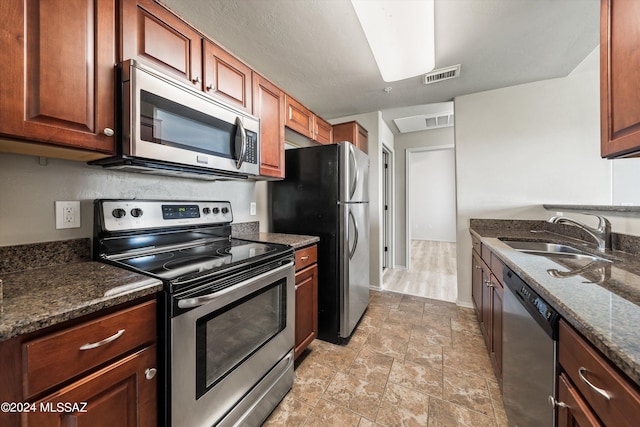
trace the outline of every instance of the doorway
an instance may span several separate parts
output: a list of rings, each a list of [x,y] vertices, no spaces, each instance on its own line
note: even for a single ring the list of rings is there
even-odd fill
[[[396,280],[390,281],[388,288],[400,292],[453,302],[457,299],[456,244],[455,162],[453,145],[406,149],[405,178],[405,254],[406,270]]]

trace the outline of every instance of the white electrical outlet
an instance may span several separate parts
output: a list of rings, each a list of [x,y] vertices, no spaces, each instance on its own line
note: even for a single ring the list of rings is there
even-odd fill
[[[80,201],[55,201],[56,229],[77,228],[81,227],[80,218]]]
[[[256,204],[255,202],[251,202],[250,205],[250,215],[256,215]]]

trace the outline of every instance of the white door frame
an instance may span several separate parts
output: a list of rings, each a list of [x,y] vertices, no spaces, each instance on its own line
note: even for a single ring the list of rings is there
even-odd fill
[[[382,244],[383,258],[383,266],[385,254],[384,251],[385,242],[387,245],[387,268],[395,268],[395,262],[394,250],[395,246],[395,195],[394,150],[383,143],[382,145],[383,161],[385,153],[388,155],[388,167],[386,171],[383,170],[383,188],[383,201],[383,240]],[[386,201],[388,208],[386,213],[384,207]],[[388,178],[385,187],[385,176]],[[382,166],[384,169],[384,160]],[[385,223],[385,219],[389,220]]]
[[[406,237],[405,244],[405,248],[406,270],[409,271],[411,267],[411,222],[410,199],[411,156],[413,153],[443,150],[450,149],[454,149],[454,144],[448,144],[442,145],[406,149],[405,154],[405,216],[406,214],[405,223],[405,233]]]

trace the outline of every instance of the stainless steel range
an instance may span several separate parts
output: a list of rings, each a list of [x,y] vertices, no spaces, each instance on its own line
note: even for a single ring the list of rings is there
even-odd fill
[[[160,363],[163,401],[159,402],[161,420],[167,425],[184,427],[207,426],[259,426],[293,385],[294,306],[294,265],[293,250],[288,246],[247,241],[230,237],[233,217],[229,202],[207,201],[95,200],[94,205],[94,259],[162,279],[165,286],[162,309],[159,314],[161,335],[159,339],[164,349]]]

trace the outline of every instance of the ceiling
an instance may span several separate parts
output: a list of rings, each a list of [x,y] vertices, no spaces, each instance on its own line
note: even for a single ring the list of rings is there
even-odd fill
[[[457,96],[541,80],[567,76],[599,43],[599,0],[435,0],[436,69],[461,64],[460,77],[428,85],[422,84],[422,76],[391,83],[383,82],[350,1],[344,0],[160,0],[175,12],[249,64],[316,113],[326,119],[379,110],[394,133],[398,133],[393,118],[436,113],[445,104],[431,105],[451,101]],[[389,86],[393,89],[387,93],[383,89]]]

